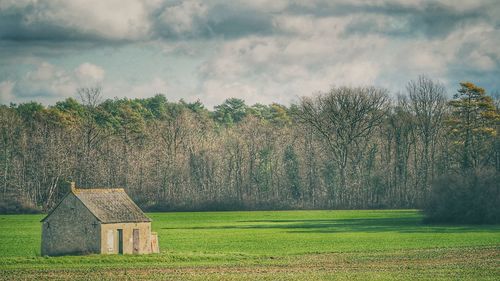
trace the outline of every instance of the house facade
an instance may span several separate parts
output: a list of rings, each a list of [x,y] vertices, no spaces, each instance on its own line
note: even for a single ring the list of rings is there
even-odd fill
[[[151,221],[129,197],[122,188],[115,188],[83,189],[77,188],[72,184],[71,190],[51,212],[42,221],[42,232],[41,255],[93,254],[146,254],[159,252],[157,234],[151,231]]]

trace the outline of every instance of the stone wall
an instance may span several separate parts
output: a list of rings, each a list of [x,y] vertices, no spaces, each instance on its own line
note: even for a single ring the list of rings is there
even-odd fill
[[[139,246],[136,253],[139,254],[147,254],[151,253],[151,222],[143,222],[141,223],[123,223],[101,224],[101,253],[106,254],[118,254],[119,249],[118,242],[118,229],[122,229],[123,237],[123,254],[134,254],[133,243],[133,230],[138,228],[139,234]]]
[[[100,237],[101,229],[99,221],[95,217],[74,194],[69,193],[55,210],[45,220],[42,224],[42,239],[41,252],[42,256],[47,255],[82,254],[95,253],[99,253],[101,249]]]

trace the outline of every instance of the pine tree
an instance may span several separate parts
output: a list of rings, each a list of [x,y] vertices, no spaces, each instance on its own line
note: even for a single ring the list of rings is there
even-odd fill
[[[452,109],[451,117],[448,123],[450,125],[452,136],[454,139],[454,144],[459,150],[460,158],[459,162],[461,167],[465,170],[477,167],[488,162],[493,142],[497,133],[496,127],[500,119],[500,115],[494,105],[492,98],[486,94],[485,90],[470,82],[462,82],[459,89],[453,100],[449,102]]]

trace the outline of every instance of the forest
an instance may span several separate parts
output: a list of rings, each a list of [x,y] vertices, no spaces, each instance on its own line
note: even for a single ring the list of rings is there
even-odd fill
[[[491,94],[470,82],[459,83],[457,92],[450,92],[440,82],[422,76],[408,82],[405,91],[397,94],[378,87],[334,87],[323,92],[301,98],[289,106],[278,104],[261,104],[247,105],[243,99],[231,98],[209,110],[200,102],[170,101],[162,93],[149,98],[102,99],[102,88],[79,88],[74,96],[48,106],[33,102],[0,106],[0,212],[48,211],[68,190],[68,182],[74,181],[80,187],[123,187],[139,206],[147,210],[236,210],[422,208],[429,201],[433,185],[449,178],[457,179],[475,171],[498,177],[500,170],[500,116],[498,95]]]

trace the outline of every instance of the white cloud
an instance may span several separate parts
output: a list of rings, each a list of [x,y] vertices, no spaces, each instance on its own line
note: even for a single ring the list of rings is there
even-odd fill
[[[13,8],[23,8],[29,5],[32,5],[36,3],[36,0],[4,0],[0,1],[0,10],[5,10]]]
[[[471,65],[475,67],[475,69],[482,71],[490,71],[494,70],[496,66],[496,62],[489,56],[486,54],[480,52],[480,51],[475,50],[470,54],[469,59],[469,61]]]
[[[346,25],[340,19],[318,19],[319,24],[313,19],[312,25],[320,26],[311,34],[295,37],[281,36],[252,36],[225,42],[218,50],[199,70],[202,78],[199,98],[210,106],[220,103],[228,97],[238,97],[246,99],[251,104],[256,102],[267,103],[273,102],[289,103],[300,96],[309,95],[318,91],[327,91],[333,85],[344,85],[353,86],[374,84],[378,76],[383,70],[383,64],[378,61],[389,55],[385,53],[384,47],[387,41],[374,36],[366,36],[362,38],[348,38],[341,40],[336,36],[324,36],[325,32],[338,33],[340,32],[328,30],[326,22],[334,22],[338,25]],[[377,56],[377,52],[383,53]]]
[[[20,97],[25,100],[38,99],[41,97],[47,98],[54,100],[64,97],[71,96],[76,91],[77,85],[73,76],[61,68],[46,62],[39,63],[35,69],[26,73],[26,75],[16,82],[15,93],[16,91],[16,96]]]
[[[150,9],[155,6],[153,1],[149,1],[129,0],[125,1],[119,0],[109,0],[105,1],[95,0],[74,0],[70,1],[58,0],[40,0],[38,1],[26,1],[21,3],[11,2],[2,3],[3,9],[6,10],[10,8],[24,8],[22,24],[24,28],[34,30],[56,28],[64,29],[76,34],[70,36],[86,35],[115,40],[130,40],[143,38],[147,38],[151,26],[151,22],[149,17]]]
[[[83,83],[87,82],[88,83],[96,83],[101,82],[104,78],[105,73],[104,69],[96,65],[87,62],[82,64],[75,69],[75,74],[78,80],[79,80]]]
[[[1,83],[2,99],[36,97],[40,99],[72,96],[77,87],[101,84],[107,97],[146,97],[158,92],[166,93],[170,100],[198,98],[210,106],[220,103],[228,97],[242,97],[249,103],[288,102],[296,97],[327,90],[334,84],[355,86],[372,84],[390,88],[393,92],[403,89],[407,81],[421,74],[428,74],[433,78],[452,83],[464,79],[482,79],[483,75],[498,76],[500,56],[500,33],[495,15],[500,11],[500,6],[487,1],[478,4],[472,0],[457,6],[453,0],[444,0],[432,3],[423,0],[367,1],[310,1],[302,0],[280,1],[239,1],[228,3],[221,1],[207,2],[194,0],[165,2],[160,0],[141,1],[137,0],[119,1],[78,0],[70,1],[54,0],[0,1],[0,12],[23,8],[24,28],[20,31],[44,31],[47,26],[67,36],[59,42],[49,42],[46,48],[62,46],[68,42],[81,46],[76,39],[95,38],[105,39],[102,44],[133,44],[157,53],[159,63],[167,63],[168,67],[151,67],[133,81],[123,81],[116,63],[94,65],[86,52],[76,69],[68,69],[48,63],[46,58],[33,53],[34,60],[23,65],[36,64],[35,68],[29,71],[21,70],[18,79],[10,77]],[[6,65],[11,68],[19,60],[11,58]],[[488,78],[491,85],[498,85],[498,79]],[[35,46],[44,40],[25,41]],[[130,60],[117,54],[115,60]],[[440,21],[439,14],[450,16]],[[62,66],[64,62],[64,56],[59,54]],[[136,59],[141,60],[141,54],[138,50]],[[463,22],[462,14],[470,19]],[[20,52],[19,57],[30,57]],[[5,30],[0,29],[0,38]],[[196,78],[182,78],[191,75]],[[488,11],[475,10],[483,8]]]
[[[168,7],[164,10],[160,16],[164,24],[166,24],[168,28],[178,34],[189,32],[193,32],[195,20],[205,16],[207,12],[207,6],[201,2],[188,0],[190,1],[183,1],[176,5]]]
[[[274,27],[279,30],[290,33],[294,33],[308,36],[312,34],[316,31],[316,26],[312,17],[312,16],[308,15],[302,16],[304,15],[296,16],[285,15],[275,16],[273,23]]]
[[[67,97],[74,97],[77,89],[81,87],[90,87],[98,85],[103,81],[104,75],[104,70],[99,66],[88,63],[84,63],[72,70],[67,70],[59,66],[44,61],[36,63],[35,67],[14,81],[8,80],[0,83],[0,90],[2,93],[2,103],[15,102],[22,102],[34,100],[41,101],[48,104],[58,101]]]
[[[40,62],[35,70],[28,72],[26,76],[26,79],[33,81],[41,81],[54,79],[63,75],[65,74],[60,70],[56,69],[57,68],[53,65],[49,63],[45,62]]]
[[[287,7],[290,5],[291,1],[283,0],[271,0],[273,1],[265,0],[254,0],[250,1],[240,1],[243,2],[238,4],[241,5],[248,5],[248,6],[258,10],[269,12],[278,12],[282,11]]]
[[[492,47],[499,37],[490,27],[479,24],[462,26],[447,36],[437,38],[415,37],[405,37],[395,38],[388,34],[378,33],[368,33],[349,35],[344,33],[350,23],[363,19],[364,14],[330,17],[312,17],[308,15],[285,15],[275,16],[274,27],[286,33],[269,36],[249,36],[237,39],[224,41],[199,70],[200,78],[200,99],[210,105],[221,103],[225,99],[231,96],[245,98],[249,103],[274,101],[287,103],[299,96],[309,95],[318,91],[326,91],[333,85],[359,86],[374,85],[388,88],[394,93],[404,89],[405,83],[421,74],[427,74],[434,78],[445,82],[450,81],[450,66],[465,61],[475,70],[494,71],[497,66],[495,61],[498,48]],[[381,26],[402,24],[399,19],[393,19],[383,14],[369,15],[373,23]],[[476,50],[469,52],[464,56],[462,47],[477,46]]]
[[[15,82],[8,80],[6,81],[4,81],[0,82],[0,104],[7,104],[13,101],[15,97],[14,98],[13,90],[15,83]]]

